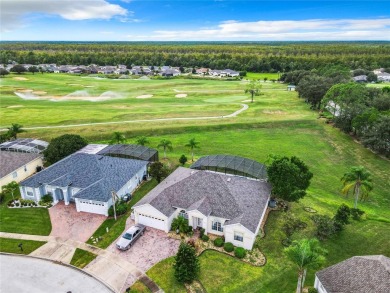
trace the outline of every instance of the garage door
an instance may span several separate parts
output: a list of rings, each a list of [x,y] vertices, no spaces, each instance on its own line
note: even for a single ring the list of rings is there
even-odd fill
[[[138,222],[143,225],[165,231],[166,227],[166,221],[162,219],[148,215],[144,214],[139,214],[138,218]]]
[[[93,213],[105,215],[107,215],[107,208],[104,204],[103,202],[93,202],[82,200],[80,200],[76,203],[79,211]]]

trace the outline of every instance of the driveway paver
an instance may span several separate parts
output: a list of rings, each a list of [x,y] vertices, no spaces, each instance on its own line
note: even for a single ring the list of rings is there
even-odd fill
[[[124,259],[133,264],[139,269],[145,272],[154,265],[164,259],[176,254],[180,243],[180,241],[171,238],[163,231],[148,227],[146,227],[146,231],[128,251],[119,251],[115,246],[117,240],[112,243],[107,249],[110,252],[124,258]],[[126,224],[126,229],[135,224],[134,221],[129,218]]]
[[[82,212],[77,212],[75,205],[71,203],[67,207],[63,202],[59,202],[59,203],[49,209],[49,212],[52,225],[52,230],[50,236],[59,237],[64,240],[71,239],[83,242],[87,241],[96,230],[103,222],[107,218],[103,215],[99,215],[90,213]]]

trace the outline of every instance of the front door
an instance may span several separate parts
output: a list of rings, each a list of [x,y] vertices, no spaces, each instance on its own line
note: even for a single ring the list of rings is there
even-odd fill
[[[203,221],[202,218],[194,217],[193,218],[193,226],[194,228],[201,227],[202,229],[203,225]]]
[[[56,196],[58,201],[63,200],[64,200],[64,195],[62,189],[56,189],[55,194],[56,192]]]

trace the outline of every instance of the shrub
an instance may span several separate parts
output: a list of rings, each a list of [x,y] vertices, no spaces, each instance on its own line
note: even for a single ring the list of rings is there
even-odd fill
[[[3,202],[5,197],[4,193],[0,193],[0,203],[2,203]]]
[[[200,238],[202,238],[205,232],[205,229],[201,228],[200,231]]]
[[[193,232],[193,227],[192,226],[188,226],[188,231],[186,232],[190,232],[188,233]]]
[[[8,201],[7,205],[9,206],[14,204],[14,200],[12,199]]]
[[[14,204],[16,205],[14,206],[19,207],[20,204],[18,202]]]
[[[173,219],[171,226],[171,230],[175,231],[178,230],[182,233],[187,233],[189,229],[188,220],[181,216],[177,217],[178,218]]]
[[[234,249],[234,245],[232,243],[228,242],[223,245],[225,246],[223,246],[225,251],[228,252],[232,252]]]
[[[220,237],[216,238],[214,241],[214,245],[217,247],[222,247],[224,244],[224,240]]]
[[[308,293],[318,293],[317,289],[316,289],[313,287],[309,287],[308,289]]]
[[[329,217],[325,215],[314,215],[316,216],[312,216],[312,220],[313,220],[317,228],[315,235],[317,236],[319,240],[325,240],[336,232],[335,221]]]
[[[209,241],[209,237],[206,235],[204,235],[200,238],[205,242]]]
[[[187,244],[192,245],[190,246],[195,247],[195,240],[193,239],[189,239],[187,242]]]
[[[42,196],[41,199],[42,202],[45,203],[53,202],[53,198],[51,194],[49,193],[47,194]]]
[[[343,204],[341,205],[340,205],[334,217],[334,219],[335,221],[340,223],[340,224],[344,225],[349,223],[350,209],[347,205]]]
[[[174,273],[176,280],[180,283],[190,283],[194,280],[198,278],[200,270],[200,266],[198,258],[196,254],[195,248],[183,242],[182,242],[179,247],[177,254],[175,257],[175,261],[173,266],[175,271]]]
[[[354,220],[360,220],[360,219],[365,212],[357,208],[355,209],[356,208],[352,208],[351,210],[350,208],[351,215]]]
[[[124,203],[117,203],[116,206],[116,214],[117,216],[125,214],[127,212],[128,206]],[[109,209],[108,213],[110,217],[114,216],[114,209],[112,205]]]
[[[246,250],[244,248],[240,247],[236,247],[234,251],[234,255],[238,258],[242,259],[244,258],[246,254]]]

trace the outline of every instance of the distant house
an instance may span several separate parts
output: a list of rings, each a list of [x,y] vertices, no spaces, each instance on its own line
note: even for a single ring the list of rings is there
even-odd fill
[[[294,85],[288,85],[287,87],[287,91],[295,91],[296,90],[296,86]]]
[[[221,75],[223,75],[231,77],[235,77],[239,76],[239,72],[229,69],[226,69],[221,71]]]
[[[167,77],[172,77],[180,75],[180,71],[175,69],[164,69],[166,70],[162,70],[161,75]]]
[[[25,180],[20,183],[20,191],[23,199],[29,199],[38,202],[42,196],[49,193],[52,195],[54,204],[63,200],[67,206],[70,202],[75,202],[77,211],[87,212],[105,215],[107,216],[109,207],[113,204],[112,195],[113,190],[120,197],[133,192],[141,182],[147,173],[147,161],[111,157],[93,154],[79,153],[75,153],[65,158],[33,176]]]
[[[356,82],[360,82],[358,83],[363,82],[367,82],[367,75],[361,75],[353,77],[353,80]]]
[[[208,233],[225,237],[225,241],[247,249],[252,249],[254,243],[265,214],[271,191],[271,187],[269,183],[248,178],[201,170],[197,170],[179,167],[134,206],[134,212],[135,222],[167,232],[171,229],[172,220],[179,216],[186,218],[193,229],[202,228]]]
[[[314,286],[318,291],[320,293],[333,293],[337,292],[344,293],[386,293],[390,292],[390,258],[382,255],[374,255],[370,256],[356,256],[322,270],[316,273]]]
[[[390,81],[390,74],[386,72],[382,72],[382,73],[377,74],[378,81]]]
[[[375,69],[374,68],[373,73],[377,75],[378,74],[383,73],[385,71],[384,68],[378,68],[380,69]]]
[[[43,166],[42,160],[43,156],[38,153],[27,153],[7,151],[0,151],[0,161],[1,165],[0,172],[0,193],[1,191],[1,187],[13,181],[19,182],[25,179],[33,174]]]
[[[196,69],[196,74],[203,75],[204,75],[208,74],[209,70],[208,68],[198,68],[200,69]]]

